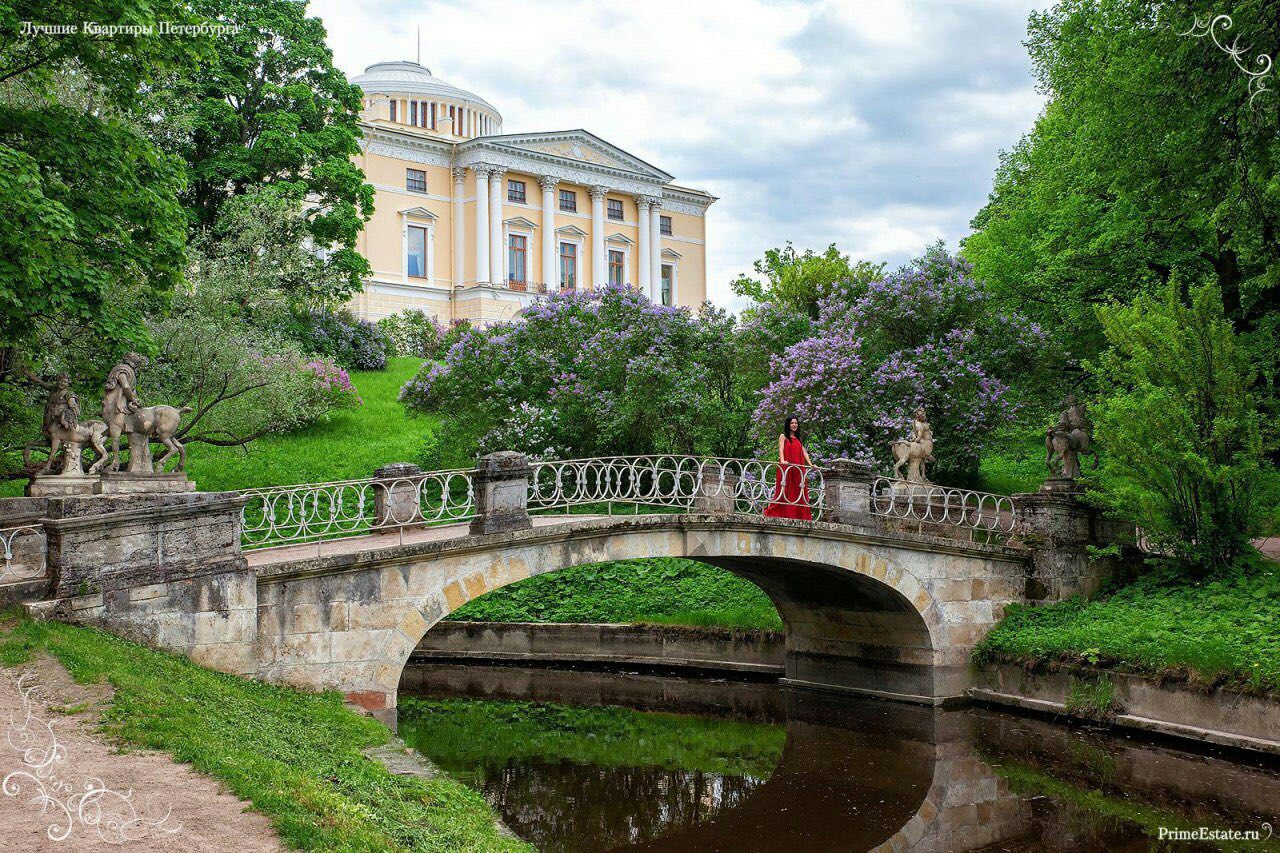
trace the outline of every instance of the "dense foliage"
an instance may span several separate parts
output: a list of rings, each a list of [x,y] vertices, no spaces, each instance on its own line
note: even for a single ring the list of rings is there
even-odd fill
[[[307,693],[202,669],[184,658],[157,652],[92,629],[51,622],[21,622],[0,632],[0,665],[13,666],[26,662],[33,653],[51,653],[79,683],[109,681],[114,694],[101,719],[106,733],[126,747],[165,752],[218,780],[268,818],[284,844],[297,849],[376,852],[438,850],[513,851],[528,847],[498,832],[495,819],[480,794],[446,777],[427,780],[393,773],[363,750],[388,743],[389,733],[383,724],[345,708],[340,695]]]
[[[1274,91],[1253,98],[1248,76],[1208,38],[1182,34],[1226,11],[1231,13],[1232,29],[1217,31],[1219,41],[1250,49],[1239,60],[1254,70],[1255,54],[1280,55],[1280,18],[1270,0],[1240,0],[1228,9],[1207,0],[1175,4],[1148,0],[1065,0],[1031,16],[1027,43],[1038,83],[1050,100],[1033,130],[1002,158],[988,205],[976,216],[963,250],[991,290],[1053,331],[1063,345],[1082,358],[1106,348],[1093,307],[1112,298],[1128,299],[1136,290],[1158,289],[1179,273],[1188,281],[1213,280],[1222,292],[1228,317],[1250,336],[1256,356],[1274,370],[1280,278],[1280,102]]]
[[[782,622],[772,603],[758,587],[723,570],[702,563],[679,559],[656,558],[571,567],[492,591],[464,605],[447,618],[457,621],[628,623],[643,622],[780,630]]]
[[[785,417],[797,415],[810,435],[809,446],[816,459],[846,458],[882,466],[889,460],[889,442],[903,435],[912,409],[925,406],[937,443],[935,454],[943,477],[971,479],[994,428],[1012,421],[1029,388],[1034,388],[1040,366],[1047,363],[1046,337],[1038,325],[1013,312],[999,309],[973,278],[969,266],[937,245],[912,264],[861,287],[841,289],[824,299],[810,335],[787,349],[772,361],[772,381],[764,390],[755,418],[762,448],[774,441]]]
[[[321,19],[307,16],[307,3],[294,0],[197,0],[192,7],[206,18],[234,22],[239,30],[215,35],[212,48],[186,73],[173,74],[148,103],[166,129],[165,144],[186,162],[187,185],[182,198],[192,224],[200,229],[215,226],[226,202],[254,188],[277,195],[299,212],[300,226],[309,243],[325,249],[321,262],[327,274],[305,282],[306,309],[335,307],[360,290],[370,267],[354,245],[373,208],[373,190],[351,158],[359,153],[361,92],[334,66]]]
[[[976,649],[979,661],[1003,660],[1032,663],[1054,660],[1108,666],[1154,675],[1185,674],[1203,683],[1226,681],[1241,688],[1280,693],[1280,570],[1276,563],[1260,560],[1239,564],[1201,580],[1192,580],[1175,567],[1145,574],[1134,583],[1089,603],[1078,599],[1040,607],[1010,605],[1003,620],[993,629]]]
[[[732,355],[726,349],[734,323],[722,313],[707,307],[698,312],[656,305],[630,287],[608,287],[593,292],[559,292],[529,307],[522,321],[463,331],[442,362],[429,364],[403,389],[402,398],[415,411],[438,411],[447,419],[445,434],[458,459],[465,460],[475,451],[520,450],[540,458],[669,452],[710,452],[723,445],[732,415]]]
[[[741,275],[729,284],[733,292],[749,298],[757,304],[779,306],[809,318],[817,319],[822,301],[840,292],[855,291],[882,276],[885,265],[861,261],[853,262],[832,243],[821,255],[808,248],[799,254],[789,241],[785,247],[767,250],[763,258],[754,262],[753,267],[758,278]]]
[[[1251,539],[1260,532],[1268,490],[1274,472],[1263,463],[1264,444],[1259,415],[1250,390],[1254,372],[1224,312],[1216,284],[1193,289],[1187,306],[1172,285],[1162,297],[1139,295],[1131,303],[1100,308],[1103,331],[1111,347],[1094,368],[1106,393],[1093,410],[1096,439],[1105,452],[1095,480],[1097,500],[1119,516],[1136,521],[1161,549],[1178,555],[1204,571],[1224,566],[1247,550]]]

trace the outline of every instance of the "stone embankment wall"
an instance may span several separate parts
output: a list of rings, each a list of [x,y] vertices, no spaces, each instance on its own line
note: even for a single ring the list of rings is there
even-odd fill
[[[570,664],[646,667],[737,672],[780,677],[784,672],[785,638],[782,632],[749,631],[660,625],[451,622],[441,622],[426,633],[410,657],[410,662],[431,661],[502,663],[549,665]]]
[[[1085,667],[1067,667],[1051,672],[1033,672],[1016,663],[993,664],[979,669],[975,687],[968,692],[973,699],[990,704],[1037,712],[1098,720],[1119,726],[1216,745],[1280,755],[1280,701],[1221,689],[1198,689],[1185,683],[1169,682],[1161,683],[1144,676]]]

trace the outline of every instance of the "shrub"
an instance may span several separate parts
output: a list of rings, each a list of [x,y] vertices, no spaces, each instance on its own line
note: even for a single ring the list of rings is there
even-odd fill
[[[392,354],[398,356],[411,356],[426,359],[435,359],[441,356],[444,341],[449,330],[437,321],[435,317],[417,309],[409,309],[378,320],[377,327],[382,333]]]
[[[1140,295],[1129,304],[1105,306],[1098,311],[1110,350],[1091,368],[1107,390],[1092,412],[1096,440],[1104,452],[1100,468],[1092,478],[1093,498],[1118,516],[1137,522],[1162,549],[1185,559],[1201,572],[1225,566],[1249,548],[1250,540],[1261,531],[1267,494],[1274,484],[1274,471],[1264,457],[1266,450],[1258,410],[1250,390],[1255,373],[1224,312],[1220,290],[1211,284],[1191,290],[1189,304],[1179,301],[1176,283],[1162,296]]]
[[[911,410],[925,406],[937,443],[935,452],[943,478],[971,480],[976,476],[979,455],[997,426],[1011,423],[1020,400],[1012,387],[1015,379],[1027,384],[1048,360],[1045,335],[1038,326],[995,306],[972,277],[968,264],[937,245],[910,265],[863,288],[836,289],[826,299],[808,337],[790,346],[771,363],[772,380],[764,389],[755,417],[759,446],[772,447],[785,417],[797,415],[810,435],[810,450],[816,459],[848,458],[871,464],[888,463],[890,441],[903,435]]]
[[[402,390],[401,399],[414,409],[444,413],[450,447],[480,450],[517,449],[538,457],[711,451],[728,409],[723,398],[724,376],[733,360],[724,358],[718,343],[732,335],[733,324],[723,313],[659,306],[629,287],[609,287],[589,292],[562,292],[529,307],[522,322],[495,325],[482,330],[460,326],[443,362],[427,364]]]
[[[373,324],[365,320],[358,320],[347,310],[335,312],[314,311],[296,316],[289,325],[288,331],[304,350],[317,355],[331,357],[347,369],[370,370],[382,370],[386,368],[387,344],[382,332]]]

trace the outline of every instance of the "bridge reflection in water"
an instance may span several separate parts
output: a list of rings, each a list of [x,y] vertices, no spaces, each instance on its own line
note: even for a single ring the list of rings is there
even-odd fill
[[[978,710],[953,711],[792,691],[764,683],[721,683],[646,676],[496,667],[411,665],[403,675],[402,695],[414,696],[402,718],[403,735],[431,759],[482,790],[510,830],[547,851],[648,850],[746,851],[871,850],[1146,850],[1157,824],[1257,829],[1275,818],[1276,771]],[[508,723],[506,736],[475,724],[477,720]]]

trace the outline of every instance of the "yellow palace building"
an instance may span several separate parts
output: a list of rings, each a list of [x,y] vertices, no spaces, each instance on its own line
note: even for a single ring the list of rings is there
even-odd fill
[[[357,160],[376,192],[375,211],[357,245],[374,270],[363,291],[351,304],[358,315],[374,320],[408,308],[419,308],[445,322],[459,318],[482,324],[512,317],[541,294],[613,283],[635,286],[663,304],[696,306],[706,299],[705,215],[715,196],[673,184],[671,175],[584,130],[505,134],[500,113],[484,99],[442,81],[419,63],[402,61],[373,64],[351,81],[363,89],[362,151]]]

